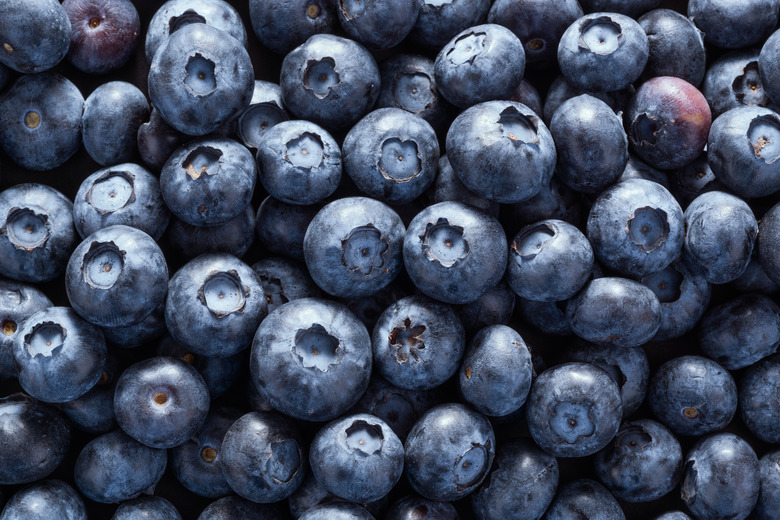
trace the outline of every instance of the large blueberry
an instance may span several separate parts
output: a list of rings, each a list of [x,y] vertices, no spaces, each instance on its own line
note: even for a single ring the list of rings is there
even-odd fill
[[[168,500],[159,496],[146,496],[133,499],[122,503],[117,509],[110,520],[135,520],[141,518],[145,520],[181,520],[181,515],[174,505]]]
[[[771,34],[777,24],[780,13],[780,5],[772,0],[745,0],[738,2],[727,0],[689,0],[687,7],[687,15],[705,35],[705,42],[714,46],[729,49],[742,48],[757,44],[765,40],[767,36]]]
[[[265,47],[278,54],[283,55],[304,42],[312,35],[322,33],[335,33],[338,26],[336,0],[249,0],[249,14],[253,30],[259,40]]]
[[[558,493],[545,514],[545,520],[571,520],[578,517],[596,520],[626,520],[625,515],[619,503],[606,488],[594,480],[583,478],[571,481],[560,488]]]
[[[345,33],[351,38],[374,50],[384,50],[395,46],[401,42],[411,30],[415,24],[421,5],[420,0],[339,0],[336,12],[341,26]]]
[[[490,6],[490,0],[422,0],[418,17],[408,37],[408,42],[438,51],[453,37],[459,32],[465,29],[485,22]]]
[[[767,89],[763,83],[759,69],[759,52],[755,49],[728,52],[714,61],[707,70],[702,87],[702,92],[709,103],[712,111],[712,116],[716,118],[723,113],[730,109],[746,105],[766,106],[770,104]]]
[[[695,86],[700,85],[705,75],[706,65],[706,54],[702,32],[696,26],[692,20],[671,9],[655,9],[642,15],[637,21],[647,35],[649,47],[649,56],[647,64],[641,75],[641,79],[648,79],[659,76],[674,76],[685,80]],[[626,5],[640,3],[629,0]],[[650,3],[659,4],[658,0],[649,0]]]
[[[0,515],[1,520],[28,520],[32,519],[49,520],[61,519],[66,520],[87,520],[87,510],[83,500],[71,486],[60,480],[47,480],[38,482],[20,490],[10,497]]]
[[[70,46],[72,28],[68,16],[58,0],[31,0],[21,2],[17,0],[1,0],[0,5],[0,43],[0,62],[17,71],[29,74],[42,72],[56,66],[66,55]]]

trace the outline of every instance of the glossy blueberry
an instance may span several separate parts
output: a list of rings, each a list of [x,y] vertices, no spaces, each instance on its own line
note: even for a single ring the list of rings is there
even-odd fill
[[[198,136],[210,133],[243,111],[250,103],[254,85],[254,73],[249,55],[242,43],[225,32],[203,23],[191,23],[176,31],[163,42],[154,56],[148,78],[149,96],[153,105],[170,125],[185,134]]]
[[[371,372],[372,360],[369,335],[364,326],[346,307],[338,303],[314,298],[303,298],[286,303],[268,315],[259,326],[255,335],[250,356],[250,371],[253,382],[268,398],[272,406],[281,412],[296,418],[313,421],[324,421],[334,419],[355,404],[367,387]]]
[[[289,112],[301,119],[309,120],[331,131],[349,128],[372,108],[379,94],[381,80],[378,67],[372,55],[361,45],[355,41],[330,34],[316,34],[287,54],[282,62],[280,82],[283,101]]]
[[[294,48],[303,43],[312,35],[322,33],[335,33],[338,26],[336,0],[298,0],[294,1],[282,0],[265,1],[259,0],[249,0],[249,13],[253,29],[257,37],[263,45],[275,53],[282,55],[286,54]]]
[[[405,442],[405,472],[413,489],[422,496],[431,500],[453,500],[461,498],[473,491],[484,481],[490,470],[495,456],[496,446],[494,432],[488,420],[482,415],[459,403],[450,403],[436,406],[427,411],[412,428]]]
[[[167,463],[166,450],[148,447],[134,440],[118,429],[94,438],[85,445],[76,459],[74,471],[74,479],[79,491],[88,499],[102,503],[117,503],[138,497],[142,492],[151,494],[164,473]]]
[[[659,498],[671,492],[677,485],[681,479],[683,453],[679,442],[668,429],[659,423],[648,419],[639,419],[623,423],[614,439],[596,455],[594,464],[596,475],[616,497],[629,502],[648,502]]]
[[[144,93],[132,84],[121,81],[113,81],[99,86],[86,98],[82,120],[82,130],[84,145],[91,158],[100,165],[109,166],[133,160],[137,156],[139,127],[150,117],[150,109]]]
[[[467,188],[465,186],[455,173],[446,154],[439,157],[437,174],[432,185],[428,191],[431,204],[447,201],[456,201],[476,208],[492,216],[498,216],[499,212],[499,204],[496,202],[475,194]]]
[[[419,290],[428,296],[447,303],[464,304],[475,300],[497,284],[505,272],[508,249],[505,235],[498,220],[478,210],[457,202],[442,202],[428,207],[416,215],[408,227],[403,246],[404,264],[411,280]]]
[[[100,329],[79,317],[70,307],[50,307],[37,312],[25,320],[14,342],[14,359],[18,374],[19,383],[30,396],[45,402],[56,403],[70,401],[83,395],[94,386],[100,378],[105,366],[107,351],[104,337]]]
[[[57,0],[33,0],[22,2],[15,0],[1,0],[0,7],[3,15],[0,21],[0,42],[2,46],[0,53],[0,62],[14,70],[28,74],[41,72],[50,69],[59,63],[66,55],[70,46],[72,28],[68,15]]]
[[[144,122],[139,126],[137,134],[137,146],[142,161],[156,172],[160,171],[172,153],[190,138],[171,126],[163,119],[158,110],[152,107],[148,123]]]
[[[441,50],[435,60],[434,71],[437,87],[447,101],[461,108],[466,108],[485,101],[509,98],[522,80],[525,69],[525,55],[522,42],[512,31],[501,25],[491,23],[471,27],[455,35]]]
[[[195,226],[173,217],[168,230],[168,238],[173,249],[184,259],[193,259],[200,255],[210,253],[224,253],[240,258],[249,250],[255,240],[255,211],[250,203],[243,212],[236,217],[223,223],[210,226]]]
[[[378,319],[372,335],[373,355],[375,370],[394,385],[411,390],[427,390],[441,385],[457,372],[466,346],[464,329],[458,317],[450,306],[419,295],[415,295],[400,299],[387,308]]]
[[[257,149],[261,138],[266,130],[283,121],[287,121],[289,117],[281,102],[281,89],[278,84],[265,81],[256,80],[250,105],[237,117],[236,122],[237,128],[236,132],[245,146],[251,149]]]
[[[446,140],[447,155],[456,174],[468,189],[481,196],[502,203],[522,202],[536,195],[551,178],[556,161],[556,150],[552,135],[537,115],[529,108],[519,103],[508,101],[488,101],[468,108],[457,117],[448,130]]]
[[[617,433],[623,414],[619,387],[608,373],[592,364],[572,362],[550,368],[540,374],[534,381],[525,407],[529,430],[534,441],[545,451],[559,457],[581,457],[595,453],[604,447]]]
[[[339,0],[336,12],[340,24],[347,36],[374,50],[381,50],[388,49],[397,45],[407,36],[415,24],[422,2],[417,0]]]
[[[637,21],[647,35],[649,47],[649,58],[640,78],[645,80],[658,76],[672,76],[681,78],[695,86],[700,85],[705,76],[706,54],[702,32],[696,26],[693,21],[679,13],[670,9],[655,9],[642,15]],[[639,2],[622,1],[626,4],[635,4]],[[652,3],[659,4],[658,0],[648,0]],[[609,11],[612,9],[598,9],[604,11]]]
[[[764,442],[773,443],[780,442],[780,427],[778,427],[780,416],[780,411],[775,398],[777,386],[780,382],[780,358],[776,355],[763,359],[747,369],[740,385],[739,396],[739,407],[742,420],[748,430]]]
[[[693,272],[681,262],[677,261],[660,271],[643,276],[639,281],[653,291],[661,304],[661,325],[653,338],[654,341],[660,341],[681,336],[695,327],[707,308],[712,290],[711,286],[702,275]]]
[[[29,170],[42,171],[53,169],[63,164],[76,153],[81,143],[81,128],[84,99],[78,88],[67,78],[51,72],[43,74],[30,74],[21,76],[0,98],[0,147],[15,163]]]
[[[559,475],[558,463],[552,455],[544,452],[528,440],[506,442],[498,447],[492,470],[487,477],[484,484],[471,495],[471,505],[476,518],[480,520],[536,520],[540,519],[554,497],[558,485]]]
[[[303,298],[320,296],[320,290],[312,279],[305,267],[301,264],[281,257],[268,257],[254,263],[251,267],[259,277],[266,300],[269,312],[290,301]]]
[[[751,209],[743,200],[733,195],[720,191],[709,191],[701,194],[692,201],[685,211],[684,216],[686,230],[683,249],[683,259],[687,266],[695,272],[699,273],[711,284],[720,284],[735,280],[745,271],[750,260],[758,230],[758,225]]]
[[[55,407],[41,403],[21,392],[0,398],[0,452],[4,453],[0,461],[0,484],[6,485],[25,484],[47,477],[61,464],[67,454],[71,438],[70,428],[67,420]]]
[[[75,427],[83,431],[93,434],[102,434],[117,428],[114,411],[114,392],[116,381],[121,373],[122,365],[116,356],[109,354],[104,369],[95,385],[83,395],[71,401],[60,403],[59,407]]]
[[[0,514],[0,519],[5,520],[53,519],[72,520],[87,520],[87,510],[83,500],[71,486],[60,480],[47,480],[38,482],[16,492],[8,501]]]
[[[641,26],[630,17],[612,12],[598,12],[582,16],[569,26],[562,35],[558,47],[557,56],[561,72],[571,85],[582,90],[599,92],[620,90],[630,85],[640,76],[648,60],[649,46],[647,37]]]
[[[780,452],[774,450],[762,456],[759,460],[760,476],[761,479],[759,497],[755,507],[752,513],[752,517],[756,520],[770,520],[780,507]]]
[[[147,62],[151,63],[158,49],[167,39],[170,35],[188,25],[196,23],[204,23],[226,32],[239,41],[245,48],[247,44],[247,35],[245,27],[237,10],[229,2],[222,0],[168,0],[154,13],[146,33],[145,46],[145,53]]]
[[[111,519],[112,520],[132,520],[140,518],[151,520],[181,520],[182,517],[174,505],[168,500],[162,497],[156,496],[141,497],[124,502],[118,507]]]
[[[13,343],[19,335],[25,320],[34,314],[53,305],[50,299],[39,289],[31,285],[0,278],[0,380],[17,378],[17,370],[14,363],[13,350]]]
[[[687,15],[705,35],[705,42],[718,47],[732,49],[748,47],[764,41],[772,32],[777,24],[780,13],[780,4],[771,0],[748,0],[734,3],[727,0],[690,0],[687,7]]]
[[[209,396],[212,401],[226,393],[236,382],[242,366],[244,362],[244,358],[241,352],[228,357],[211,357],[195,354],[186,347],[167,335],[158,345],[156,352],[157,356],[167,356],[176,357],[186,362],[194,367],[202,377],[209,391]]]
[[[91,74],[103,74],[119,69],[129,61],[136,48],[141,30],[139,14],[131,0],[64,0],[62,6],[70,19],[72,30],[70,37],[70,46],[67,57],[74,66],[81,71]]]
[[[455,309],[468,335],[473,334],[485,327],[495,325],[508,325],[513,315],[516,298],[516,294],[506,282],[502,281],[474,301],[464,305],[456,306]]]
[[[223,476],[232,489],[241,496],[254,502],[265,503],[275,502],[286,498],[300,486],[306,472],[306,448],[292,423],[286,418],[274,412],[251,412],[244,415],[234,422],[226,432],[222,441],[221,464]]]
[[[625,515],[618,502],[606,488],[594,480],[584,478],[572,481],[561,486],[556,497],[552,502],[545,515],[545,520],[570,520],[579,516],[594,520],[626,520]]]
[[[458,33],[466,28],[481,24],[485,22],[490,6],[490,0],[451,0],[443,2],[439,0],[422,0],[418,17],[407,39],[410,42],[427,48],[439,50],[452,38]]]
[[[601,344],[627,347],[641,345],[653,338],[660,326],[662,319],[660,302],[652,291],[640,283],[626,278],[611,277],[595,278],[587,283],[580,293],[568,301],[566,308],[567,320],[573,332],[587,341]]]
[[[99,170],[84,179],[76,195],[73,208],[74,225],[82,239],[101,229],[111,225],[122,224],[144,231],[155,240],[159,240],[166,228],[170,219],[170,214],[163,200],[159,179],[140,165],[130,163],[125,163]]]
[[[248,347],[259,324],[267,314],[267,304],[260,280],[251,268],[235,257],[222,253],[200,255],[182,267],[170,280],[165,309],[165,320],[171,336],[196,354],[217,357],[229,357]]]
[[[261,243],[272,253],[285,256],[301,262],[305,260],[303,247],[304,237],[310,223],[321,208],[321,205],[302,206],[288,204],[277,200],[269,196],[259,206],[255,219],[255,231]]]
[[[516,411],[525,403],[532,382],[533,368],[529,349],[520,335],[513,329],[504,325],[494,325],[483,329],[477,333],[471,341],[463,359],[459,372],[459,384],[464,400],[473,406],[476,410],[489,416],[504,416]]]
[[[370,514],[366,508],[360,505],[346,502],[337,501],[335,502],[316,506],[308,510],[299,517],[299,520],[374,520],[374,516]]]
[[[250,203],[257,179],[255,159],[250,151],[237,142],[226,138],[204,138],[187,143],[175,151],[167,161],[160,174],[160,185],[165,203],[178,218],[194,226],[209,226],[224,223],[239,216]]]
[[[713,360],[699,356],[687,355],[675,358],[663,364],[653,376],[648,387],[647,402],[655,417],[678,435],[699,436],[718,430],[729,424],[737,409],[737,388],[733,378],[727,370]]]
[[[749,444],[739,436],[729,433],[716,433],[701,439],[687,454],[684,462],[685,466],[680,496],[695,518],[704,520],[727,519],[743,520],[748,516],[758,500],[761,478],[758,458]]]
[[[762,81],[759,69],[759,53],[757,49],[735,51],[725,54],[713,62],[707,71],[702,88],[702,92],[710,105],[714,118],[730,109],[745,105],[767,106],[771,103]]]
[[[450,502],[429,500],[415,495],[408,495],[401,498],[392,504],[386,513],[385,520],[458,520],[459,517],[456,509]]]
[[[144,232],[124,225],[114,225],[96,231],[79,244],[71,256],[65,274],[65,286],[70,304],[79,315],[93,324],[104,327],[128,326],[140,322],[164,302],[168,283],[168,268],[162,251],[156,242]]]

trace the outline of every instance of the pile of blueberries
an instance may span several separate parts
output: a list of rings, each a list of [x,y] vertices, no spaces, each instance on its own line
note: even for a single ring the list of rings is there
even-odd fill
[[[219,0],[0,0],[0,519],[382,520],[767,520],[780,518],[780,217],[780,0]]]

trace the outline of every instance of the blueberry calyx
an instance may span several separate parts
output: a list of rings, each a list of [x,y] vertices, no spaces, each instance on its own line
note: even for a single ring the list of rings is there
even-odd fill
[[[191,152],[186,158],[182,165],[188,175],[194,180],[200,179],[205,175],[216,175],[220,170],[220,163],[223,153],[221,150],[208,146],[200,146]]]
[[[765,114],[757,117],[752,120],[747,131],[747,137],[756,157],[761,159],[767,164],[771,164],[780,159],[780,118],[772,114]]]
[[[89,189],[86,195],[86,200],[96,211],[102,215],[110,214],[134,202],[136,198],[133,176],[128,172],[122,171],[110,170],[98,178]]]
[[[607,16],[603,16],[590,20],[585,20],[580,27],[580,35],[578,41],[579,47],[599,55],[608,55],[616,51],[622,43],[623,38],[622,29],[619,23]]]
[[[304,132],[286,143],[286,147],[285,160],[299,168],[311,169],[319,166],[322,162],[323,158],[327,157],[324,151],[324,145],[320,136],[310,132]]]
[[[538,135],[538,118],[531,116],[527,116],[521,113],[513,106],[509,106],[502,111],[498,121],[502,134],[515,143],[533,144],[538,146],[540,143],[540,139]]]
[[[488,441],[486,446],[472,442],[472,447],[457,459],[454,470],[456,487],[459,493],[471,488],[483,480],[485,473],[489,470],[488,465],[490,446],[490,441]]]
[[[454,65],[461,65],[467,63],[471,65],[479,54],[481,48],[486,47],[487,40],[487,36],[485,32],[469,32],[457,38],[449,50],[446,55]]]
[[[330,92],[331,88],[340,82],[340,77],[338,73],[335,69],[335,60],[330,57],[325,57],[320,60],[309,60],[306,66],[303,84],[304,88],[311,90],[318,99],[323,99],[327,97]]]
[[[31,209],[14,207],[8,212],[6,228],[0,232],[4,231],[15,248],[19,250],[31,252],[36,248],[41,247],[45,244],[50,235],[48,216],[44,214],[39,214]]]
[[[381,426],[375,424],[371,424],[363,420],[356,420],[345,430],[347,446],[352,449],[355,454],[362,456],[369,456],[381,451],[384,438],[382,431]]]
[[[250,294],[250,288],[241,284],[240,275],[233,269],[226,272],[212,272],[198,290],[198,299],[204,305],[219,319],[234,313],[243,313],[246,306],[246,299]]]
[[[366,276],[376,269],[382,269],[385,263],[384,256],[389,247],[387,240],[382,237],[381,232],[370,222],[366,225],[354,228],[345,239],[342,239],[342,260],[345,266],[351,271],[359,271]]]
[[[407,182],[418,176],[422,170],[422,162],[417,144],[412,140],[404,140],[396,138],[391,138],[383,141],[377,164],[380,172],[384,178],[396,182]]]
[[[81,269],[84,274],[85,281],[92,289],[110,289],[117,281],[124,267],[124,259],[127,252],[118,248],[113,241],[105,242],[101,242],[93,241],[84,257],[84,259]]]
[[[652,144],[656,144],[657,135],[663,125],[653,117],[645,113],[641,113],[632,121],[630,131],[630,136],[633,143],[638,146],[643,143]]]
[[[32,357],[40,356],[45,357],[49,357],[53,355],[57,349],[61,348],[64,344],[67,336],[67,330],[57,323],[50,321],[45,321],[35,325],[31,332],[24,337],[24,343],[29,354]]]
[[[329,334],[323,326],[317,323],[313,323],[309,328],[298,330],[295,336],[293,350],[298,356],[302,362],[305,368],[315,368],[323,372],[327,372],[330,366],[338,364],[342,354],[342,350],[339,346],[339,340],[335,337]]]
[[[202,23],[206,24],[207,20],[197,12],[191,9],[185,10],[185,12],[178,16],[171,17],[169,21],[169,34],[172,34],[187,25],[195,23]]]
[[[183,80],[188,91],[196,97],[205,97],[211,94],[217,90],[216,73],[216,65],[214,61],[204,56],[199,52],[189,57],[185,66],[185,76]]]
[[[394,328],[389,335],[389,342],[392,347],[396,348],[395,356],[399,363],[404,363],[409,360],[410,355],[415,362],[419,362],[419,351],[425,348],[425,344],[421,337],[427,328],[423,325],[418,325],[412,326],[411,319],[407,317],[404,319],[403,328],[399,327]]]
[[[426,232],[418,238],[420,238],[425,256],[431,261],[435,261],[445,268],[451,268],[460,260],[466,259],[470,252],[469,242],[463,237],[464,227],[450,225],[447,218],[439,218],[436,224],[428,223],[426,226]]]
[[[630,240],[639,247],[641,251],[648,253],[659,247],[665,242],[669,232],[669,225],[666,212],[658,208],[644,207],[638,209],[629,217],[625,231],[629,236]]]

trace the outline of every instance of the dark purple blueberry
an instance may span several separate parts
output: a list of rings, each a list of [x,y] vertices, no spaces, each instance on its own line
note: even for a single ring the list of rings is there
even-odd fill
[[[562,220],[579,227],[582,223],[583,211],[583,198],[580,192],[576,192],[561,182],[554,176],[549,183],[542,186],[541,190],[531,198],[519,203],[502,205],[500,218],[509,236],[513,236],[525,226],[533,224],[540,221],[549,219]]]
[[[670,182],[670,190],[678,201],[683,209],[687,209],[688,205],[698,196],[703,193],[710,191],[728,191],[721,181],[714,176],[705,151],[696,159],[682,168],[678,168],[672,171],[669,176]]]
[[[250,203],[241,214],[223,223],[210,226],[195,226],[173,217],[169,226],[167,236],[173,250],[187,260],[191,260],[202,254],[211,253],[225,253],[241,259],[253,244],[255,236],[255,211]]]
[[[321,205],[301,206],[284,203],[268,196],[264,200],[258,208],[254,223],[257,237],[266,249],[272,253],[285,256],[301,262],[305,260],[303,245],[304,237],[310,223],[321,208]]]
[[[553,501],[545,514],[545,520],[571,520],[578,517],[583,518],[603,520],[627,520],[619,503],[607,489],[596,481],[585,478],[571,481],[561,486],[556,497]]]
[[[6,379],[13,379],[17,377],[17,370],[14,363],[13,350],[13,343],[19,335],[25,320],[34,314],[53,305],[50,299],[39,289],[31,285],[0,278],[0,381]]]
[[[558,302],[540,302],[517,297],[517,303],[520,314],[525,321],[541,332],[555,336],[567,336],[572,335],[572,331],[569,326],[566,314],[566,301]]]
[[[397,45],[407,36],[414,26],[422,4],[421,0],[338,0],[338,6],[336,10],[341,27],[348,36],[373,50],[381,50],[388,49]]]
[[[117,509],[110,520],[135,520],[141,518],[145,520],[181,520],[182,518],[179,512],[173,504],[168,500],[159,496],[146,496],[133,499],[122,503]]]
[[[647,35],[649,46],[649,58],[640,78],[644,80],[659,76],[672,76],[681,78],[695,86],[699,86],[705,77],[706,63],[706,54],[702,32],[696,26],[693,21],[679,13],[670,9],[655,9],[642,15],[637,21]],[[627,6],[642,3],[629,0],[617,0]],[[652,8],[660,4],[659,0],[644,0]],[[610,11],[613,9],[606,8],[599,11]]]
[[[114,392],[116,381],[120,374],[122,367],[118,358],[109,354],[105,367],[96,384],[86,393],[80,397],[68,402],[60,403],[59,407],[75,427],[82,431],[94,434],[106,433],[117,428],[114,411]]]
[[[302,264],[280,257],[267,257],[255,263],[251,266],[260,279],[268,307],[268,312],[272,311],[283,304],[296,299],[320,296],[320,290]]]
[[[714,46],[729,49],[734,49],[748,47],[762,42],[770,35],[777,25],[780,12],[780,4],[772,0],[746,0],[735,2],[728,0],[689,0],[687,7],[687,15],[704,34],[705,42]]]
[[[0,19],[0,62],[17,71],[29,74],[42,72],[56,66],[66,55],[69,49],[72,29],[69,17],[58,0],[31,0],[21,2],[17,0],[1,0],[0,9],[3,15]]]
[[[391,505],[386,513],[385,520],[459,520],[458,512],[450,502],[429,500],[416,495],[408,495],[399,499]]]
[[[55,519],[80,520],[87,520],[87,509],[81,497],[70,485],[60,480],[51,480],[37,482],[20,490],[10,497],[0,515],[3,520]]]
[[[312,35],[322,33],[335,33],[338,26],[336,0],[249,0],[249,14],[254,33],[263,45],[275,53],[282,55],[286,54],[299,45],[303,43]]]
[[[163,119],[158,110],[152,107],[149,121],[141,124],[138,129],[137,138],[137,145],[142,161],[158,174],[172,153],[189,139],[189,138],[171,126]]]

